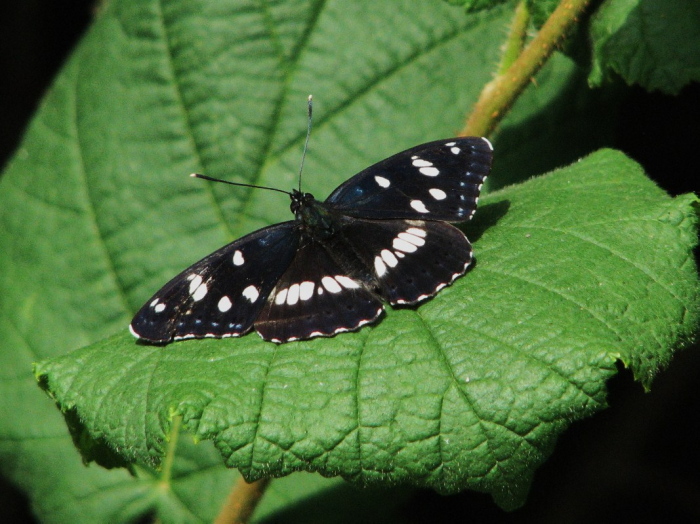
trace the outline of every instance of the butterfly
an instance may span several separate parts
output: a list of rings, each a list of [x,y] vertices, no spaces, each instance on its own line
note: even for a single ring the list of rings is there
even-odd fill
[[[336,188],[324,202],[296,189],[289,193],[294,220],[262,228],[225,246],[192,265],[167,283],[137,313],[129,326],[133,336],[156,344],[192,338],[243,336],[254,328],[263,339],[278,343],[337,334],[358,329],[377,320],[384,311],[384,301],[394,306],[417,304],[433,296],[466,272],[472,261],[472,247],[464,233],[450,223],[468,222],[475,213],[481,187],[491,168],[493,149],[487,138],[463,137],[429,142],[400,152],[363,170]]]

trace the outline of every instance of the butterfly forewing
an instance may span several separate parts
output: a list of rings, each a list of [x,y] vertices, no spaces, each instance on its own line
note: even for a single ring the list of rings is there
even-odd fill
[[[443,140],[423,144],[394,155],[362,171],[338,187],[325,202],[344,214],[355,217],[380,219],[399,218],[410,218],[459,222],[469,220],[476,209],[480,189],[491,168],[492,150],[490,142],[483,138],[469,137]]]
[[[352,331],[378,318],[383,309],[381,299],[368,289],[360,274],[338,263],[322,244],[309,239],[299,249],[292,263],[277,284],[255,324],[255,328],[264,339],[279,342],[323,336],[330,336],[343,331]]]
[[[157,343],[164,343],[175,339],[240,336],[251,329],[270,292],[292,261],[297,250],[299,241],[299,231],[294,220],[259,230],[224,247],[201,260],[174,278],[152,297],[134,317],[130,329],[138,338]]]

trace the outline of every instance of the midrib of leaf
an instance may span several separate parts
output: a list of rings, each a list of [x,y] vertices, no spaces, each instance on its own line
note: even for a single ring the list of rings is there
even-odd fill
[[[260,184],[265,171],[270,163],[279,158],[286,148],[276,155],[271,155],[271,150],[279,132],[283,104],[287,97],[292,76],[298,68],[300,58],[318,21],[321,12],[326,0],[319,0],[312,11],[313,14],[299,41],[290,55],[291,63],[283,69],[282,85],[279,96],[275,103],[269,127],[269,132],[265,134],[267,139],[262,149],[257,169],[253,175],[251,183],[256,185]],[[279,63],[284,63],[284,53],[274,30],[274,25],[267,10],[263,8],[263,17],[269,33],[274,41],[278,54]],[[243,218],[250,217],[249,206],[252,200],[250,196],[254,188],[248,188],[246,197],[242,199],[241,205],[238,211],[237,223]],[[297,143],[295,138],[289,145]],[[300,134],[301,141],[305,135]]]
[[[475,413],[471,402],[457,385],[457,380],[451,366],[439,345],[432,331],[428,327],[423,316],[416,309],[415,316],[420,322],[429,336],[433,346],[436,348],[441,360],[449,373],[453,386],[456,386],[460,396],[463,397],[470,409]],[[437,437],[440,460],[441,471],[445,463],[443,452],[442,425],[443,411],[445,396],[450,387],[443,391],[440,397],[440,406],[437,433]],[[479,427],[483,434],[483,428],[481,419],[479,416]],[[489,444],[487,443],[490,457],[492,452]]]
[[[362,422],[360,392],[360,386],[361,382],[360,377],[362,366],[362,360],[365,350],[368,335],[366,332],[362,338],[354,379],[355,389],[354,401],[355,399],[355,415],[357,431],[355,433],[355,437],[359,469],[359,475],[361,478],[365,470],[362,448],[362,429],[363,427]]]
[[[133,310],[125,293],[125,284],[120,277],[106,242],[94,204],[96,200],[91,191],[90,181],[86,171],[85,160],[83,154],[82,137],[78,117],[78,85],[80,77],[80,60],[75,60],[75,71],[72,77],[72,85],[67,91],[71,97],[69,104],[70,116],[70,121],[73,127],[78,166],[76,175],[83,181],[79,186],[84,190],[85,212],[88,220],[94,232],[94,238],[105,262],[106,270],[114,281],[116,294],[124,312]]]
[[[275,344],[263,377],[260,392],[257,413],[257,417],[254,424],[254,433],[251,440],[251,449],[250,454],[249,469],[253,470],[253,464],[255,456],[255,448],[262,419],[262,414],[264,407],[265,397],[268,381],[268,376],[278,352],[279,345]]]
[[[172,51],[171,40],[162,4],[163,0],[156,0],[157,13],[163,44],[163,54],[167,63],[173,89],[174,96],[182,117],[185,133],[191,149],[198,171],[207,171],[200,151],[200,147],[187,105],[184,99],[178,70],[176,66]],[[212,184],[203,184],[219,223],[227,237],[232,238],[234,234],[225,218],[221,206],[213,191]]]
[[[480,432],[488,450],[488,456],[494,465],[492,468],[498,468],[505,477],[509,476],[501,470],[500,462],[493,452],[491,444],[492,440],[485,425],[487,421],[480,415],[473,401],[468,394],[460,385],[460,383],[444,350],[436,338],[432,330],[421,313],[415,310],[415,316],[422,325],[425,332],[429,337],[431,344],[435,350],[443,367],[446,371],[449,377],[451,383],[465,403],[476,417],[478,421]],[[488,421],[488,422],[502,428],[515,435],[522,441],[522,436],[505,426],[494,421]],[[441,435],[438,433],[438,438],[441,464],[444,464]],[[446,388],[441,395],[441,405],[444,401],[444,398],[450,388]],[[440,418],[440,427],[442,421]]]
[[[182,419],[182,415],[176,415],[171,418],[171,424],[167,448],[162,467],[161,474],[161,483],[166,489],[171,490],[172,480],[172,469],[174,461]],[[150,377],[155,376],[153,372]]]

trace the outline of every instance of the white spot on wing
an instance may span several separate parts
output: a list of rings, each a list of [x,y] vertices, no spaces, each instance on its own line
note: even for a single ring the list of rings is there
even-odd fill
[[[437,168],[433,167],[423,167],[418,170],[423,174],[423,175],[433,177],[437,176],[439,174],[439,170]]]
[[[300,284],[300,289],[299,298],[303,301],[308,300],[313,294],[315,286],[314,282],[309,281],[305,281]]]
[[[252,303],[253,303],[257,300],[259,296],[259,292],[258,288],[253,285],[249,285],[249,286],[245,288],[242,294],[245,297]]]
[[[418,247],[425,245],[425,240],[420,237],[406,232],[398,233],[398,238],[406,241]]]
[[[394,268],[398,264],[398,260],[394,254],[390,251],[388,249],[384,249],[381,253],[381,257],[386,264],[390,267]]]
[[[417,248],[414,244],[407,242],[407,241],[397,237],[398,238],[394,238],[392,245],[394,249],[408,253],[416,252]]]
[[[164,311],[166,309],[166,305],[163,303],[157,303],[159,304],[155,305],[154,310],[156,313],[160,313]]]
[[[328,291],[332,293],[336,293],[340,292],[342,288],[340,286],[336,280],[330,276],[322,277],[322,283],[324,288]]]
[[[429,161],[415,157],[414,158],[412,164],[413,166],[421,168],[424,167],[429,167],[433,166],[433,163]]]
[[[206,284],[202,283],[203,284],[199,285],[192,295],[192,299],[195,301],[199,301],[205,297],[208,291],[208,288]],[[193,282],[197,280],[196,278]],[[200,278],[201,280],[201,277],[197,277]]]
[[[380,256],[376,256],[374,260],[374,266],[378,277],[381,277],[386,273],[387,269],[386,265]]]
[[[232,303],[228,296],[224,296],[219,300],[218,304],[218,308],[220,312],[226,312],[230,310],[232,306]]]
[[[445,144],[445,146],[450,147],[456,145],[456,142],[452,141],[453,142],[449,142]]]
[[[275,297],[275,304],[280,305],[281,305],[286,301],[288,290],[287,288],[284,288],[277,293]]]
[[[237,266],[239,266],[243,265],[245,261],[242,253],[239,249],[234,252],[233,259],[233,264]]]
[[[300,286],[296,283],[289,287],[287,298],[287,304],[291,306],[297,304],[299,297],[299,292]]]
[[[432,188],[428,190],[430,191],[429,192],[434,199],[439,200],[443,200],[445,199],[447,195],[446,195],[445,191],[442,190],[437,188]]]
[[[421,200],[413,200],[410,202],[410,206],[417,211],[423,213],[429,213],[429,211]]]
[[[382,187],[382,188],[386,188],[390,186],[390,182],[387,178],[377,175],[374,178],[378,185]]]
[[[425,238],[427,234],[425,230],[414,227],[413,227],[406,230],[406,233]]]
[[[159,298],[155,298],[150,304],[150,307],[155,307],[158,303],[160,299]]]
[[[458,155],[461,151],[461,149],[457,147],[451,147],[451,151],[454,155]]]
[[[189,291],[189,292],[192,296],[198,288],[199,288],[202,283],[203,279],[200,275],[191,275],[187,278],[192,281],[190,282]],[[191,279],[189,277],[193,277]],[[206,294],[206,289],[205,292]]]

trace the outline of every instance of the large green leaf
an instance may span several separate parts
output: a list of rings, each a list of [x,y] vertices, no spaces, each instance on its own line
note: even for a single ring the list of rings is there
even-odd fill
[[[192,1],[115,0],[108,2],[48,93],[0,183],[0,382],[1,393],[0,460],[4,473],[28,492],[36,515],[51,522],[112,522],[152,510],[184,520],[212,520],[236,474],[211,465],[221,460],[212,446],[179,452],[171,479],[138,467],[133,478],[125,471],[83,466],[57,409],[37,387],[31,371],[32,362],[61,354],[124,330],[132,314],[149,295],[178,270],[235,237],[270,222],[288,218],[287,203],[267,193],[216,187],[187,178],[190,171],[287,188],[295,186],[305,127],[305,100],[309,93],[316,95],[315,128],[305,172],[304,187],[322,195],[366,165],[405,147],[454,134],[497,61],[508,11],[503,9],[472,18],[441,1],[376,3],[368,0],[353,2],[286,1],[269,4],[236,0]],[[286,500],[273,488],[264,503],[272,506]],[[301,480],[291,484],[316,489],[323,482]],[[183,490],[188,493],[187,503],[177,502]],[[171,488],[163,502],[163,485]],[[126,412],[137,397],[129,397]]]
[[[550,454],[557,435],[572,422],[605,406],[605,381],[616,372],[615,362],[620,359],[646,386],[698,320],[698,283],[691,252],[696,238],[693,195],[672,199],[646,178],[638,166],[618,152],[604,150],[572,166],[487,196],[469,232],[476,238],[478,266],[435,299],[417,309],[391,310],[383,322],[360,333],[278,346],[252,335],[240,339],[187,341],[160,347],[138,345],[126,331],[90,346],[38,364],[37,374],[64,411],[76,411],[90,435],[104,440],[130,462],[153,465],[161,458],[173,415],[182,415],[185,427],[199,439],[212,439],[230,467],[238,468],[248,479],[284,475],[300,469],[342,476],[360,485],[415,484],[449,493],[468,488],[490,492],[501,506],[512,508],[522,503],[535,469]]]

